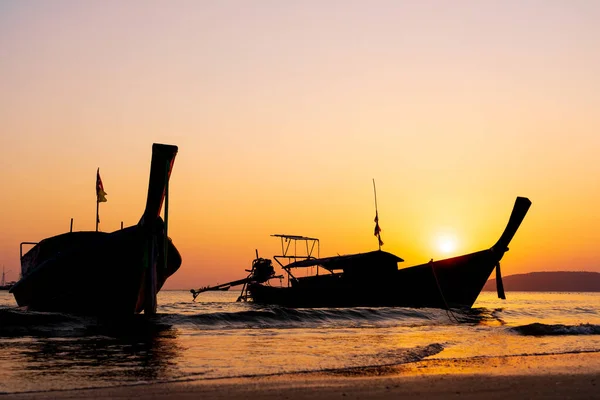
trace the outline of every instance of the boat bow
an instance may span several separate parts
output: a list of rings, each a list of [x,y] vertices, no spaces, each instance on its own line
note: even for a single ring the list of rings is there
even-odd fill
[[[522,197],[517,197],[510,218],[504,231],[500,238],[491,249],[492,252],[497,255],[497,261],[495,266],[496,274],[496,280],[498,297],[502,299],[506,299],[503,285],[500,264],[500,262],[505,252],[509,250],[508,246],[526,215],[532,203],[528,198]]]
[[[168,195],[169,181],[178,147],[173,145],[158,144],[154,143],[152,149],[152,155],[147,200],[144,213],[138,225],[145,232],[150,233],[146,242],[144,260],[146,271],[143,287],[143,308],[145,314],[154,314],[157,308],[158,276],[157,267],[167,269],[168,251]],[[161,213],[163,202],[165,203],[164,220],[164,228],[160,228],[160,224],[155,224]],[[159,241],[155,238],[160,234],[164,235],[162,249],[159,249]],[[162,250],[164,265],[158,266],[159,255]]]

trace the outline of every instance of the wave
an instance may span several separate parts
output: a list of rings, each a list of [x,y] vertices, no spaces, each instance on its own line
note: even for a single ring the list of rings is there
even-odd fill
[[[12,307],[0,307],[0,336],[21,336],[25,335],[42,336],[61,336],[67,333],[83,328],[83,322],[80,317],[59,313],[30,311],[22,308]]]
[[[58,336],[75,333],[80,333],[85,335],[100,334],[111,336],[118,336],[122,325],[133,331],[153,330],[179,326],[191,327],[196,330],[241,329],[350,328],[371,328],[414,327],[453,324],[457,323],[471,325],[496,323],[501,320],[495,314],[498,310],[479,309],[465,310],[454,310],[450,316],[447,311],[439,309],[386,307],[328,308],[290,308],[271,306],[252,306],[252,308],[197,312],[189,313],[189,309],[180,314],[175,307],[167,313],[161,313],[149,318],[144,315],[135,315],[124,321],[101,320],[97,318],[59,313],[30,311],[15,307],[0,307],[0,336],[29,335],[44,335],[48,332],[53,332]]]
[[[401,326],[420,326],[449,322],[444,311],[432,309],[389,308],[297,309],[278,307],[265,307],[235,311],[206,312],[193,314],[163,313],[150,317],[143,315],[134,315],[129,318],[113,320],[52,312],[37,312],[15,307],[0,307],[0,336],[64,336],[81,335],[85,336],[96,335],[117,336],[129,332],[148,332],[163,331],[175,326],[187,326],[202,330],[231,329],[262,329],[325,328],[329,327],[352,328],[360,328]]]
[[[547,336],[570,335],[600,335],[600,325],[590,324],[569,325],[557,324],[553,324],[534,323],[510,328],[509,330],[525,336]]]
[[[45,312],[30,311],[25,309],[12,307],[0,307],[0,326],[5,327],[12,327],[23,326],[40,325],[59,324],[72,321],[77,318],[66,314]]]
[[[231,312],[217,312],[187,315],[175,314],[169,314],[165,315],[166,320],[175,324],[192,325],[206,329],[269,328],[303,328],[335,326],[340,327],[381,327],[402,325],[406,326],[429,325],[434,321],[440,320],[447,322],[447,317],[444,310],[399,308],[335,308],[313,309],[296,309],[280,307],[269,307],[260,309]]]
[[[167,324],[160,318],[153,317],[148,318],[144,315],[135,315],[123,318],[102,318],[89,316],[66,314],[54,312],[43,312],[27,310],[23,308],[13,307],[0,307],[0,337],[20,337],[24,336],[35,337],[83,337],[100,336],[117,338],[122,337],[149,337],[158,336],[171,329],[171,325]]]

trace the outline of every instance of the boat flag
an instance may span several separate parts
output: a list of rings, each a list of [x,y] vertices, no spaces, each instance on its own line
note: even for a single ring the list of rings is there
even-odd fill
[[[100,222],[99,215],[99,203],[101,202],[105,202],[107,201],[106,197],[107,193],[104,190],[103,184],[99,173],[99,168],[97,169],[96,186],[97,203],[96,212],[96,233],[98,230],[98,226]]]
[[[375,181],[373,178],[373,183],[374,195],[375,205],[376,215],[374,221],[375,222],[374,235],[378,238],[379,250],[381,250],[381,246],[384,244],[380,236],[381,229],[379,225],[378,211],[377,204],[377,199],[376,192]]]
[[[99,167],[97,171],[96,186],[97,202],[105,202],[107,201],[106,197],[107,193],[104,190],[102,181],[99,172]]]
[[[378,222],[379,222],[378,213],[376,209],[376,215],[374,221],[375,222],[374,235],[378,238],[379,246],[381,246],[384,244],[380,236],[381,229]]]

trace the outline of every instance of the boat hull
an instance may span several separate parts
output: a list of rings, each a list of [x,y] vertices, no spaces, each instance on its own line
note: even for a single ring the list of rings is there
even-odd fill
[[[164,240],[161,232],[162,220],[158,219],[154,235],[138,226],[129,227],[112,233],[92,232],[73,232],[45,239],[23,256],[23,271],[29,271],[11,289],[18,305],[41,311],[58,311],[70,313],[124,315],[142,311],[144,302],[148,295],[156,295],[168,277],[177,271],[181,264],[181,256],[170,239],[167,243],[167,265],[164,264]],[[149,286],[144,284],[151,269],[156,268],[157,283],[154,294],[148,292]],[[150,258],[156,260],[154,265],[146,261]]]
[[[496,269],[498,296],[505,299],[500,270],[500,262],[531,205],[531,201],[524,197],[517,197],[506,227],[499,239],[490,249],[402,269],[397,269],[397,261],[403,261],[390,253],[379,251],[367,253],[318,259],[308,259],[288,264],[287,269],[322,265],[329,272],[344,271],[329,274],[298,278],[291,277],[289,287],[274,287],[257,282],[249,283],[248,290],[253,300],[258,303],[274,304],[291,307],[331,307],[386,306],[451,308],[470,308],[475,302],[492,272]]]
[[[392,271],[384,275],[369,276],[361,275],[354,278],[346,274],[330,274],[298,279],[289,287],[276,287],[255,283],[249,285],[249,291],[254,302],[265,304],[274,304],[289,307],[348,307],[365,306],[370,307],[389,306],[451,308],[468,308],[473,305],[490,275],[501,258],[492,249]]]
[[[181,266],[181,256],[167,235],[168,219],[168,185],[175,157],[178,150],[176,146],[154,143],[152,149],[149,183],[145,209],[140,222],[136,225],[110,233],[96,232],[71,232],[44,239],[21,257],[21,269],[22,277],[10,290],[19,305],[38,310],[104,315],[128,315],[141,312],[151,314],[156,312],[156,295],[168,277]],[[165,223],[159,216],[165,202]]]

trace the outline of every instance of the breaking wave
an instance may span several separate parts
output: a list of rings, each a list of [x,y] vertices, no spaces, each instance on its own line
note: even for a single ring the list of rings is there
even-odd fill
[[[570,335],[600,335],[600,325],[588,324],[570,325],[534,323],[510,328],[508,329],[512,331],[525,336],[547,336]]]
[[[75,325],[79,325],[80,319],[77,317],[65,314],[30,311],[18,308],[10,307],[0,307],[0,335],[5,336],[12,336],[37,334],[52,333],[55,335],[61,331],[69,331],[73,329]]]
[[[383,307],[371,308],[367,307],[355,308],[293,308],[263,306],[250,309],[234,309],[214,311],[187,309],[183,314],[174,307],[166,313],[159,313],[155,316],[135,315],[126,320],[112,321],[78,315],[49,312],[37,312],[15,307],[0,307],[0,336],[34,335],[69,336],[75,334],[99,334],[118,335],[120,325],[134,331],[175,326],[189,327],[195,330],[242,329],[252,329],[341,328],[417,327],[421,326],[462,324],[473,325],[486,325],[492,322],[502,321],[495,315],[497,310],[480,309],[462,310],[454,310],[450,315],[447,311],[438,309]],[[106,334],[106,327],[111,328]]]
[[[119,337],[136,335],[141,336],[153,335],[171,328],[171,326],[163,322],[161,318],[147,318],[143,315],[135,315],[127,318],[109,319],[79,315],[75,315],[52,312],[41,312],[12,307],[0,307],[0,337],[18,337],[25,336],[42,338],[47,337],[83,337],[98,336]]]
[[[270,307],[261,309],[232,312],[219,312],[184,315],[170,314],[165,316],[165,320],[175,324],[192,325],[206,329],[233,329],[256,328],[306,328],[334,326],[339,327],[365,327],[410,326],[429,325],[438,320],[442,320],[449,323],[444,310],[399,308],[339,308],[317,309],[295,309],[279,307]]]

